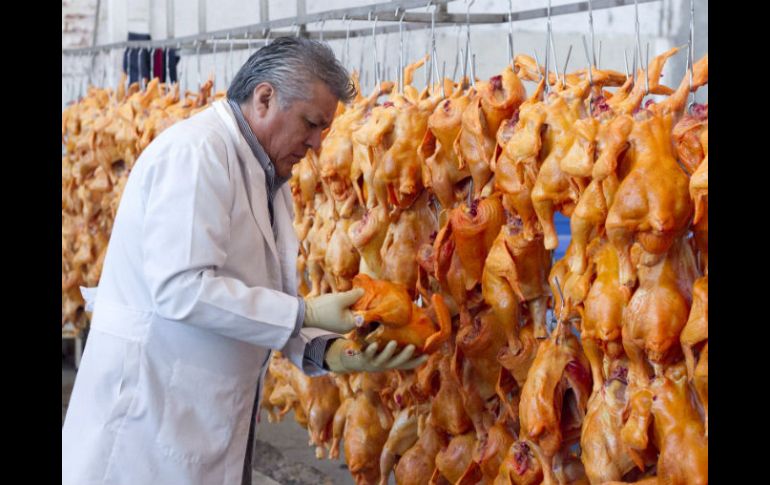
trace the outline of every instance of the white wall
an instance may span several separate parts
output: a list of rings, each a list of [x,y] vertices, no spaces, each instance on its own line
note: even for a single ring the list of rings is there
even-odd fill
[[[169,0],[102,0],[97,43],[124,41],[128,31],[151,33],[153,39],[167,38],[166,5]],[[639,5],[640,36],[643,47],[649,41],[651,57],[673,46],[686,44],[689,27],[689,0],[662,0]],[[594,11],[595,46],[602,42],[601,66],[624,71],[623,48],[631,55],[635,47],[634,24],[634,6],[629,6]],[[471,45],[477,59],[477,77],[486,78],[499,72],[507,61],[507,24],[471,26]],[[552,22],[557,55],[560,70],[570,44],[574,47],[569,64],[572,69],[586,64],[581,35],[588,35],[588,13],[580,13],[553,17]],[[206,30],[213,31],[260,22],[258,0],[206,0]],[[532,55],[535,50],[544,62],[546,18],[514,22],[514,50]],[[214,59],[212,55],[201,55],[201,78],[205,80],[216,66],[218,89],[224,89],[233,74],[247,58],[247,51],[234,51],[230,59],[226,50]],[[198,0],[174,0],[174,35],[181,36],[198,33]],[[436,28],[439,63],[446,61],[448,76],[452,73],[455,62],[458,29],[453,27]],[[364,55],[364,72],[362,78],[372,84],[372,38],[351,38],[349,67],[359,69],[362,51]],[[696,60],[708,51],[708,0],[696,0],[695,49]],[[398,34],[378,35],[378,59],[389,68],[390,77],[394,79],[398,52]],[[63,47],[83,32],[71,32],[77,22],[83,23],[84,19],[69,18],[69,31],[65,31],[65,8],[72,12],[95,8],[96,0],[63,0]],[[121,52],[113,52],[110,57],[103,55],[96,60],[97,70],[92,77],[114,84],[119,76]],[[308,13],[374,3],[378,0],[306,0]],[[428,43],[428,31],[405,33],[407,59],[414,60],[423,55]],[[667,63],[663,80],[665,84],[676,85],[684,75],[686,64],[686,48]],[[193,55],[183,57],[180,68],[183,87],[195,90],[199,79],[197,58]],[[296,1],[270,0],[269,10],[272,20],[296,15]],[[508,12],[508,0],[477,0],[471,8],[471,13]],[[546,0],[514,0],[514,11],[546,7]],[[466,13],[466,3],[461,0],[449,3],[448,12]],[[68,72],[78,67],[78,62],[66,57],[63,61],[63,71]],[[329,44],[341,58],[344,41],[336,39]],[[328,30],[345,30],[342,22],[330,21],[323,26]],[[417,71],[416,85],[423,85],[425,81],[423,71]],[[698,101],[707,101],[707,87],[698,92]],[[552,6],[572,3],[576,0],[552,1]],[[465,31],[463,26],[460,36],[464,46]],[[321,28],[317,24],[309,26],[311,30]],[[364,22],[352,27],[371,25]],[[66,89],[63,76],[63,96]],[[81,64],[89,64],[86,58]]]

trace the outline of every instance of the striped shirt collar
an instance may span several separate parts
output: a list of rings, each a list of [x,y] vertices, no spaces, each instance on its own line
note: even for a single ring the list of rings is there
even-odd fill
[[[269,202],[271,202],[280,188],[288,179],[277,175],[274,164],[266,153],[248,124],[238,103],[228,98],[227,101],[234,113],[239,129],[246,140],[254,155],[259,162],[265,173],[269,197]]]

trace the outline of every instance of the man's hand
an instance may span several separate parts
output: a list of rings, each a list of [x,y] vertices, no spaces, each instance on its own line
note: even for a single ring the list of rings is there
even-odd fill
[[[326,353],[325,360],[327,365],[332,372],[338,373],[361,372],[379,372],[394,369],[413,369],[424,363],[428,358],[427,354],[412,359],[415,349],[414,345],[408,345],[400,352],[394,356],[397,346],[397,341],[389,341],[380,354],[376,355],[379,345],[375,343],[370,344],[365,350],[361,351],[354,348],[352,341],[345,339],[337,339],[330,346]]]
[[[305,300],[305,316],[303,326],[310,327],[317,327],[332,332],[343,334],[348,332],[356,326],[353,314],[348,308],[364,295],[364,290],[361,288],[356,288],[345,292],[328,294]]]

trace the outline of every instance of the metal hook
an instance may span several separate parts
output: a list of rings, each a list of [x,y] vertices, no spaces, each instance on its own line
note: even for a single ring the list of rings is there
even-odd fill
[[[365,50],[363,45],[361,45],[359,63],[359,79],[361,86],[366,86],[366,83],[364,81],[364,52]]]
[[[127,84],[126,88],[128,89],[130,87],[131,81],[131,56],[133,48],[129,46],[127,50]]]
[[[591,52],[593,61],[589,62],[595,67],[597,66],[596,58],[595,45],[594,24],[593,20],[592,1],[588,0],[588,6],[589,24],[591,47]]]
[[[470,0],[468,3],[466,13],[466,39],[465,58],[464,63],[467,67],[472,58],[471,51],[470,21],[470,8],[475,2],[475,0]],[[471,75],[471,85],[475,87],[475,78]],[[467,72],[464,69],[464,77]]]
[[[202,84],[201,73],[201,67],[200,48],[202,43],[197,40],[193,43],[197,44],[196,51],[197,62],[198,84],[198,88],[199,90]]]
[[[431,56],[434,61],[432,64],[433,68],[433,73],[436,77],[436,81],[441,85],[442,93],[444,93],[443,79],[439,77],[438,65],[437,52],[435,44],[432,49],[432,54]],[[441,94],[444,96],[445,98],[445,94]]]
[[[540,68],[539,56],[537,54],[536,50],[534,50],[533,53],[536,63],[539,76],[539,79],[543,79],[543,74]]]
[[[227,39],[230,40],[230,44],[227,61],[225,73],[225,87],[229,86],[229,81],[232,75],[233,68],[232,65],[232,58],[234,39],[230,39],[230,33],[227,34]]]
[[[442,94],[442,98],[446,98],[446,93],[444,80],[446,79],[446,61],[442,61],[442,68],[440,81],[440,85]]]
[[[170,48],[166,46],[165,51],[165,56],[166,60],[165,65],[165,79],[166,95],[170,90],[171,81],[170,76]]]
[[[547,7],[547,30],[545,52],[545,76],[546,80],[545,85],[545,92],[550,94],[550,68],[549,47],[551,44],[551,35],[552,31],[551,14],[551,0],[548,0]]]
[[[398,89],[399,93],[403,93],[404,87],[404,62],[403,39],[403,21],[406,11],[404,11],[400,17],[398,22],[399,32],[399,62],[397,74],[398,78]],[[399,8],[397,8],[396,11],[395,16],[398,16]]]
[[[599,40],[598,45],[598,57],[596,60],[594,67],[596,67],[598,70],[601,63],[602,46],[602,42],[603,41]]]
[[[586,57],[588,74],[589,80],[589,86],[593,89],[593,79],[592,72],[593,68],[591,64],[590,56],[588,47],[585,35],[581,35],[582,42],[584,47],[584,52]],[[588,97],[589,105],[589,113],[593,113],[592,102],[592,94]]]
[[[388,41],[389,37],[387,31],[384,34],[382,44],[383,57],[382,58],[379,79],[381,81],[391,79],[387,76],[388,66]]]
[[[460,64],[461,54],[460,39],[460,35],[463,27],[456,23],[455,26],[457,28],[456,43],[456,48],[455,65],[453,71],[452,77],[453,83],[456,78],[458,69]]]
[[[154,48],[153,50],[151,46],[149,49],[148,47],[150,64],[149,73],[149,78],[150,80],[154,79]]]
[[[562,87],[565,88],[566,86],[566,76],[567,68],[570,58],[572,50],[572,44],[570,44],[569,47],[564,66],[562,78]]]
[[[511,65],[512,67],[514,63],[514,54],[513,33],[512,10],[512,0],[509,0],[508,19],[509,26],[508,41],[508,52]]]
[[[175,70],[177,74],[177,84],[179,84],[180,89],[182,98],[184,95],[184,91],[181,90],[182,86],[181,77],[179,74],[181,71],[179,68],[178,62]],[[181,42],[177,42],[176,47],[178,53],[181,49]],[[187,84],[187,78],[185,75],[185,87]],[[186,67],[187,63],[185,61],[184,66]],[[180,60],[181,62],[181,57]]]
[[[434,70],[437,70],[437,66],[435,58],[435,9],[431,11],[430,36],[428,50],[430,58],[429,63],[426,67],[426,87],[430,87],[432,85]],[[433,0],[428,0],[426,7],[426,11],[430,8],[433,3]]]
[[[555,70],[557,82],[558,82],[559,76],[560,78],[558,67],[558,61],[556,55],[555,48],[555,44],[553,40],[552,31],[552,29],[549,33],[549,40],[551,52],[553,59],[554,70]],[[565,76],[566,74],[566,69],[565,71]]]
[[[216,87],[218,79],[217,66],[217,57],[216,59],[217,44],[216,40],[212,35],[211,39],[213,46],[213,84],[212,91],[216,93]]]
[[[634,74],[636,74],[636,54],[638,57],[640,64],[644,61],[641,50],[640,30],[639,23],[638,0],[634,0],[635,12],[635,23],[636,45],[636,53],[634,61]]]
[[[649,49],[650,45],[647,41],[646,48],[646,60],[645,65],[646,63],[645,76],[645,95],[649,95]]]
[[[690,0],[690,20],[688,44],[689,92],[689,98],[690,98],[687,109],[689,111],[696,102],[695,92],[693,92],[693,80],[694,58],[694,15],[695,13],[694,0]]]
[[[475,86],[476,72],[476,53],[472,54],[471,71],[471,83],[474,87]]]
[[[377,59],[378,57],[377,40],[376,25],[377,27],[378,16],[375,16],[372,28],[372,35],[374,50],[373,61],[374,77],[374,90],[379,84],[379,74],[378,69],[379,63]]]
[[[624,62],[625,66],[626,78],[627,80],[629,77],[629,72],[627,54],[625,47],[624,50]]]
[[[346,24],[346,35],[342,53],[343,59],[343,65],[347,67],[349,60],[349,46],[350,28],[352,20],[348,20],[346,23],[346,15],[343,15],[342,21]]]
[[[561,323],[562,317],[565,304],[565,301],[563,295],[558,278],[559,277],[555,277],[554,280],[561,300],[561,304],[558,319]]]

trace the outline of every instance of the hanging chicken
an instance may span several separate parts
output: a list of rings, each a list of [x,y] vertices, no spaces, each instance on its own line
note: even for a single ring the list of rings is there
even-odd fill
[[[497,133],[498,156],[490,164],[490,168],[495,174],[495,189],[503,192],[503,205],[508,212],[517,215],[522,221],[526,238],[531,239],[541,231],[532,202],[531,195],[540,167],[544,141],[542,132],[545,125],[545,110],[541,98],[545,83],[544,79],[538,85],[532,96],[523,103],[513,117],[502,123]]]
[[[521,394],[520,409],[521,437],[530,440],[534,449],[544,457],[543,469],[551,470],[554,456],[567,445],[578,440],[585,415],[587,403],[591,389],[591,380],[590,365],[580,347],[578,339],[571,333],[569,326],[561,319],[549,339],[540,345],[537,355],[530,369]]]
[[[436,197],[443,208],[450,209],[457,203],[458,183],[471,175],[468,168],[461,168],[458,156],[454,149],[453,144],[461,128],[462,116],[471,101],[467,91],[459,89],[452,96],[440,102],[428,119],[427,129],[418,153],[423,161],[423,183]]]
[[[689,87],[688,80],[684,79],[675,93],[665,100],[639,112],[634,117],[634,123],[629,138],[633,153],[628,173],[620,184],[607,217],[606,226],[608,237],[619,251],[620,265],[620,283],[631,287],[636,282],[636,272],[630,260],[630,249],[634,241],[638,241],[647,252],[660,255],[665,253],[679,236],[686,230],[693,208],[688,189],[688,178],[677,163],[672,152],[671,134],[672,116],[681,110],[688,92],[707,82],[707,57],[695,64],[692,88]]]
[[[469,308],[477,304],[481,296],[473,291],[481,281],[485,260],[505,220],[503,208],[498,195],[475,201],[469,207],[464,204],[452,210],[447,223],[439,232],[433,243],[433,273],[442,289],[451,294],[460,311],[464,325],[470,320]]]
[[[492,174],[489,164],[495,154],[496,135],[500,125],[505,119],[509,119],[524,100],[526,94],[522,82],[509,66],[503,70],[502,75],[494,76],[487,82],[479,82],[470,90],[471,101],[463,112],[461,128],[454,143],[454,150],[460,160],[460,169],[468,167],[473,178],[474,188],[473,196],[478,198]]]
[[[491,306],[505,331],[509,352],[517,354],[521,347],[518,337],[521,315],[525,304],[535,328],[535,337],[546,338],[546,322],[547,290],[546,279],[550,264],[550,256],[543,246],[542,237],[528,239],[515,219],[501,229],[490,250],[484,265],[482,277],[482,294],[486,303]]]
[[[599,392],[607,376],[604,375],[605,362],[617,359],[624,355],[621,337],[623,312],[630,298],[630,293],[619,284],[619,264],[616,250],[604,237],[591,242],[588,251],[591,263],[588,272],[596,276],[583,303],[581,327],[581,341],[587,358],[591,364],[594,392]]]
[[[359,274],[353,280],[354,287],[364,289],[365,293],[351,308],[359,324],[360,330],[364,330],[371,323],[377,324],[377,328],[363,338],[367,342],[376,342],[383,346],[389,341],[394,340],[401,346],[412,345],[421,352],[430,353],[451,336],[451,317],[440,294],[435,294],[431,300],[433,317],[429,316],[429,312],[414,304],[404,286],[384,280],[375,280],[364,274]]]

